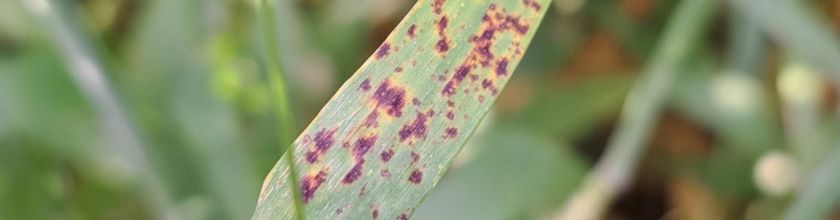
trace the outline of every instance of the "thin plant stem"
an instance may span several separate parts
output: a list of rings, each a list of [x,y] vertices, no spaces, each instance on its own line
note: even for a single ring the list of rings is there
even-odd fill
[[[44,27],[48,34],[49,38],[57,47],[69,70],[71,77],[84,96],[96,110],[104,140],[104,155],[109,163],[103,166],[119,167],[119,172],[124,172],[133,178],[137,178],[146,192],[142,193],[151,207],[155,210],[158,219],[180,219],[178,214],[173,208],[173,203],[169,197],[159,175],[151,164],[144,149],[144,145],[136,134],[131,122],[108,84],[103,68],[90,47],[72,27],[71,23],[65,20],[57,7],[48,0],[32,0],[24,2],[24,6]]]
[[[560,216],[561,219],[593,219],[597,218],[610,201],[627,187],[644,149],[644,143],[668,96],[679,66],[702,35],[705,26],[713,11],[716,1],[709,1],[683,0],[678,6],[675,12],[675,17],[670,21],[658,46],[649,60],[636,84],[631,89],[625,101],[618,126],[607,147],[603,157],[596,166],[593,172],[587,177],[581,190],[576,193],[566,205]]]
[[[282,71],[283,69],[279,53],[279,46],[277,42],[276,29],[275,3],[273,0],[260,0],[259,6],[259,15],[265,48],[266,62],[268,69],[268,76],[271,93],[279,131],[279,144],[286,147],[286,162],[288,163],[290,172],[289,179],[294,199],[295,211],[295,215],[296,219],[300,220],[304,219],[303,212],[303,205],[300,191],[297,187],[298,176],[294,161],[295,157],[294,147],[292,147],[292,139],[295,129],[292,115],[285,86],[285,82]]]

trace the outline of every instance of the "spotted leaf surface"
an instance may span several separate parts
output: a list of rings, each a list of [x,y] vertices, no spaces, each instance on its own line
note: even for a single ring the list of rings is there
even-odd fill
[[[304,217],[312,219],[408,219],[425,195],[431,190],[487,112],[521,59],[549,4],[549,0],[499,0],[493,1],[419,0],[404,19],[374,53],[338,91],[293,144],[297,174],[296,181],[289,181],[290,168],[283,157],[267,176],[260,194],[254,219],[290,219],[294,217],[294,199],[291,186],[300,189]]]

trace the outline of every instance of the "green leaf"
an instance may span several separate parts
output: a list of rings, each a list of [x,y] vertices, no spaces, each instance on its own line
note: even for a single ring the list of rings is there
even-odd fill
[[[335,218],[383,218],[388,219],[408,217],[424,197],[434,186],[489,109],[522,57],[547,8],[548,0],[502,1],[419,1],[379,48],[339,90],[293,144],[295,167],[299,176],[294,184],[289,182],[289,168],[283,157],[270,172],[263,185],[253,219],[291,219],[294,214],[292,187],[300,187],[305,217],[314,219]]]

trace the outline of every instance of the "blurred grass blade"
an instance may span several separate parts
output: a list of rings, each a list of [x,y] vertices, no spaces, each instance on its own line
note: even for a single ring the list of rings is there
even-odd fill
[[[738,73],[753,75],[759,75],[765,62],[766,42],[765,36],[763,35],[759,26],[754,21],[744,18],[743,14],[734,13],[729,23],[728,48],[726,56],[727,66]]]
[[[678,6],[673,17],[667,27],[658,47],[648,62],[640,78],[631,89],[625,102],[615,135],[611,138],[604,155],[593,172],[584,183],[583,188],[569,201],[560,217],[564,219],[596,219],[614,196],[619,193],[629,184],[638,160],[642,154],[644,143],[671,89],[678,67],[687,56],[691,48],[700,39],[704,28],[714,9],[715,1],[704,1],[684,0]]]
[[[282,146],[289,146],[292,142],[292,136],[295,131],[294,124],[285,86],[285,82],[282,71],[283,71],[282,61],[280,60],[278,39],[276,31],[277,26],[275,22],[276,18],[274,9],[278,6],[274,0],[261,0],[258,5],[259,21],[262,27],[261,31],[263,39],[264,55],[268,68],[268,75],[273,107],[275,113],[277,129],[281,132],[278,135],[279,139],[278,143]],[[296,187],[292,187],[291,190],[293,197],[295,219],[303,219],[302,204],[300,190]],[[288,177],[290,181],[296,180],[299,176],[296,171],[293,159],[295,154],[291,147],[287,147],[285,151],[288,156],[285,159],[285,163],[291,168]]]
[[[735,9],[757,23],[796,58],[827,74],[825,77],[830,78],[835,86],[840,84],[840,52],[840,48],[836,40],[837,36],[824,21],[817,19],[803,6],[804,2],[783,0],[731,0],[730,2]],[[834,150],[826,156],[821,165],[810,174],[810,178],[791,207],[786,212],[785,219],[819,219],[827,216],[840,195],[840,191],[837,190],[837,183],[840,183],[840,175],[837,175],[836,168],[840,162],[840,146],[836,146]]]
[[[785,0],[729,0],[735,10],[757,24],[786,49],[790,51],[803,62],[826,71],[835,84],[840,83],[840,61],[840,48],[836,41],[836,35],[825,22],[818,20],[803,6],[804,2]]]
[[[104,160],[102,166],[117,170],[141,182],[150,206],[156,209],[158,219],[176,219],[177,213],[171,209],[172,205],[158,174],[151,164],[147,156],[143,145],[137,136],[127,116],[107,83],[102,66],[89,45],[82,40],[81,34],[72,29],[71,22],[65,21],[65,16],[61,16],[61,9],[48,0],[34,0],[24,2],[24,6],[41,24],[59,51],[74,81],[83,94],[94,107],[98,114],[102,136],[105,140],[102,144],[105,148],[103,154],[110,158]]]
[[[547,8],[548,0],[460,2],[438,0],[434,1],[419,1],[379,48],[339,90],[293,144],[295,168],[300,175],[299,181],[289,182],[290,169],[284,157],[266,177],[253,219],[291,219],[294,215],[292,187],[301,187],[304,217],[314,219],[343,218],[353,219],[366,218],[407,218],[428,192],[432,189],[457,153],[468,139],[505,85],[523,55]]]
[[[836,145],[832,151],[828,153],[819,166],[812,172],[799,193],[799,195],[793,202],[784,215],[784,220],[813,219],[829,219],[832,210],[840,199],[840,187],[837,186],[840,181],[840,174],[837,170],[840,165],[840,145]]]
[[[818,74],[809,67],[794,59],[789,59],[780,71],[777,82],[778,92],[784,113],[783,117],[786,126],[785,135],[788,145],[793,152],[797,154],[799,161],[799,165],[805,173],[814,169],[824,156],[835,140],[827,140],[836,138],[825,134],[831,132],[821,126],[827,117],[822,110],[821,102],[822,98],[823,85]]]

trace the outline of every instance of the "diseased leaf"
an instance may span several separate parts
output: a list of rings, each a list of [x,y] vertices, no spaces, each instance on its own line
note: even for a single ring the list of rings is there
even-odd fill
[[[289,183],[289,164],[282,158],[268,175],[262,188],[253,219],[291,219],[294,215],[292,187],[299,187],[304,205],[304,217],[315,219],[342,218],[354,219],[363,218],[403,219],[409,217],[425,195],[432,189],[450,163],[483,118],[521,59],[548,5],[549,0],[493,1],[418,1],[406,17],[376,51],[338,91],[293,144],[295,167],[299,175],[294,183]]]

